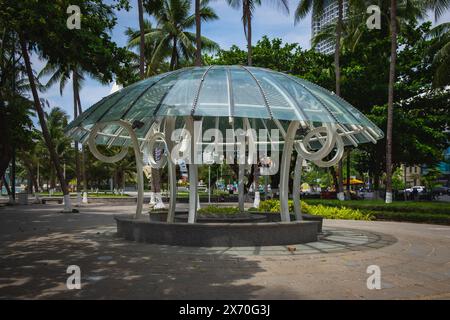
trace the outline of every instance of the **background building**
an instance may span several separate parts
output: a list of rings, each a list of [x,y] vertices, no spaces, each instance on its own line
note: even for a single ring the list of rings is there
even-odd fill
[[[421,181],[422,169],[420,166],[406,166],[406,167],[402,164],[400,168],[401,170],[401,178],[406,184],[407,188],[415,186],[421,185]]]
[[[312,23],[312,31],[311,33],[313,37],[321,31],[323,27],[333,22],[337,19],[338,15],[338,4],[336,0],[326,0],[324,6],[324,10],[321,15],[317,15],[313,14]],[[335,45],[333,41],[321,41],[316,47],[316,51],[326,54],[330,54],[334,53]],[[345,19],[347,13],[348,5],[348,0],[343,0],[343,18]]]

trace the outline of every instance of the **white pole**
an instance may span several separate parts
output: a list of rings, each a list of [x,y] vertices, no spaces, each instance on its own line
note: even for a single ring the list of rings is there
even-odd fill
[[[289,195],[289,181],[290,163],[294,140],[296,131],[299,127],[299,121],[292,121],[289,125],[285,138],[285,142],[283,150],[280,171],[280,204],[281,208],[280,213],[281,217],[281,221],[286,222],[290,222],[290,217],[288,201]]]
[[[208,202],[210,205],[211,201],[211,190],[210,177],[210,173],[211,167],[212,166],[208,165]]]
[[[40,168],[39,161],[38,159],[37,168],[37,186],[38,190],[35,191],[38,192],[39,192],[40,182],[40,171],[39,166]]]
[[[186,128],[190,134],[190,154],[191,160],[188,167],[189,173],[188,172],[189,178],[189,204],[188,219],[188,223],[195,223],[196,219],[198,204],[198,192],[197,187],[198,169],[195,163],[195,142],[196,144],[194,133],[194,121],[192,117],[187,117],[186,122]]]

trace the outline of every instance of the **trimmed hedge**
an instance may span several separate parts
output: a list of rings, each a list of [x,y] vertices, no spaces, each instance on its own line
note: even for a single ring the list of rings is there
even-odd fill
[[[395,201],[390,204],[386,204],[381,200],[353,200],[347,201],[331,200],[307,199],[306,202],[311,205],[323,205],[335,207],[341,207],[343,206],[356,209],[360,209],[380,212],[406,212],[440,214],[445,214],[450,215],[450,203],[446,202],[431,202],[409,201]]]
[[[345,207],[332,207],[320,205],[310,205],[303,201],[301,201],[302,212],[308,214],[321,216],[327,219],[335,219],[358,220],[373,220],[373,214],[370,212],[364,212],[358,209],[354,209]],[[261,202],[258,210],[263,211],[276,213],[280,212],[280,200],[267,200]],[[289,207],[289,211],[292,212],[294,211],[293,206],[293,200],[288,200]]]
[[[385,220],[396,221],[411,222],[426,223],[435,224],[450,225],[450,215],[435,213],[437,214],[418,212],[388,212],[382,211],[384,212],[373,212],[377,220]]]
[[[232,215],[239,214],[240,212],[238,207],[221,207],[210,205],[211,206],[204,207],[198,210],[198,214],[205,215],[217,215],[215,214],[224,215]]]

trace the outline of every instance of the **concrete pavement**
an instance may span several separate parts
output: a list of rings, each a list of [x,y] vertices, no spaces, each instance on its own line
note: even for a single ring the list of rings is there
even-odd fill
[[[390,222],[380,222],[324,220],[324,232],[319,242],[287,247],[195,248],[160,246],[123,241],[115,236],[114,214],[131,214],[135,206],[107,206],[99,204],[91,204],[81,208],[78,214],[60,214],[61,205],[49,204],[7,207],[0,207],[0,299],[27,299],[249,299],[450,299],[450,227],[433,225]],[[66,286],[68,265],[78,265],[81,269],[82,289],[69,291]],[[371,275],[365,272],[370,265],[378,265],[381,271],[381,290],[369,290],[366,284],[367,278]]]

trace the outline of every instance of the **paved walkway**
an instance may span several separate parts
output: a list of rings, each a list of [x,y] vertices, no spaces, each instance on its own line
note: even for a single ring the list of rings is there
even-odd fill
[[[124,241],[116,237],[113,214],[128,214],[133,212],[134,206],[108,206],[93,204],[83,207],[78,214],[60,214],[61,204],[0,207],[0,299],[11,298],[42,299],[69,298],[180,299],[396,299],[409,298],[432,299],[450,299],[450,227],[410,223],[328,220],[324,222],[324,233],[318,242],[289,247],[285,246],[233,248],[192,248],[151,245]],[[82,290],[68,290],[65,285],[68,275],[65,269],[70,265],[80,265],[82,276]],[[367,290],[366,281],[369,276],[366,272],[368,265],[378,265],[381,271],[381,290]]]

